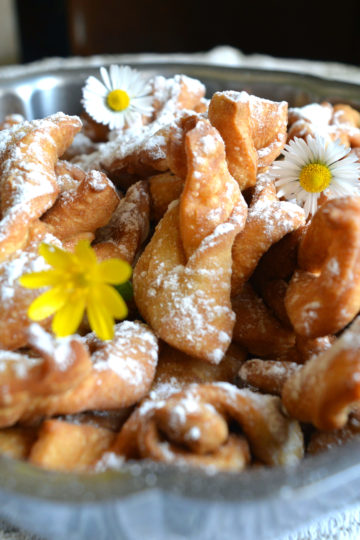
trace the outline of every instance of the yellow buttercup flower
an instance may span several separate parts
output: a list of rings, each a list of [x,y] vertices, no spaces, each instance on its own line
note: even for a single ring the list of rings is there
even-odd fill
[[[127,312],[127,306],[123,299],[114,286],[121,284],[129,280],[132,270],[130,265],[125,261],[115,258],[98,262],[94,251],[87,240],[80,240],[73,253],[64,250],[58,247],[44,243],[40,244],[39,253],[52,268],[44,271],[25,274],[19,279],[21,285],[27,288],[51,287],[33,301],[28,310],[28,317],[34,321],[39,321],[53,315],[52,330],[57,337],[63,337],[75,333],[83,318],[85,311],[91,328],[100,339],[107,340],[112,339],[114,334],[114,320],[126,318]]]

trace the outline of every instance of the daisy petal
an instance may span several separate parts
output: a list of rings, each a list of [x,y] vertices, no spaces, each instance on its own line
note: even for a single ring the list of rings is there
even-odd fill
[[[100,74],[104,84],[107,90],[110,91],[113,89],[107,70],[103,67],[101,67],[100,70]]]
[[[84,107],[87,112],[96,122],[108,125],[111,130],[121,130],[127,127],[135,125],[143,126],[143,122],[142,115],[151,113],[153,109],[153,101],[154,97],[150,95],[151,91],[151,87],[142,74],[128,66],[120,66],[113,64],[107,70],[104,66],[100,70],[101,81],[92,76],[87,79],[82,91],[82,102]],[[106,97],[112,90],[123,89],[130,98],[130,103],[128,107],[122,111],[116,111],[112,110],[108,107]]]
[[[92,77],[89,77],[83,90],[83,97],[87,98],[94,94],[98,96],[104,97],[108,94],[107,89],[99,80],[94,77],[90,76]]]

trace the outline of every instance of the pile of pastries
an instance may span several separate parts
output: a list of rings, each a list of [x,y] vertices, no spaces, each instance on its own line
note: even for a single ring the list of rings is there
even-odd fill
[[[302,206],[279,198],[269,169],[291,139],[321,132],[360,153],[360,114],[348,105],[323,103],[296,108],[239,91],[219,91],[209,98],[202,83],[181,74],[167,79],[159,75],[152,78],[153,112],[143,118],[141,129],[111,131],[84,113],[79,117],[60,113],[30,122],[15,114],[5,117],[0,127],[0,453],[47,469],[93,472],[130,461],[144,459],[211,470],[239,472],[249,467],[295,464],[305,456],[326,449],[358,436],[360,421],[360,195],[324,200],[314,216],[307,220]],[[35,323],[28,316],[28,307],[43,290],[23,288],[18,280],[23,274],[48,268],[38,250],[42,242],[71,251],[80,239],[89,239],[99,261],[119,257],[132,265],[133,298],[128,300],[129,317],[116,323],[114,338],[103,342],[92,332],[85,317],[76,334],[59,339],[51,331],[51,317]]]

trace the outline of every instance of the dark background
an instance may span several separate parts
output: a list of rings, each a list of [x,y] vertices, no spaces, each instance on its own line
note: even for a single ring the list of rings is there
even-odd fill
[[[179,52],[204,52],[218,45],[229,45],[237,48],[246,54],[257,53],[286,58],[301,58],[342,62],[360,66],[360,0],[348,0],[334,5],[320,0],[289,1],[277,0],[246,2],[242,0],[235,1],[215,0],[215,4],[201,0],[125,0],[16,0],[16,7],[20,34],[21,62],[27,62],[51,56],[59,56],[146,52],[164,53]]]

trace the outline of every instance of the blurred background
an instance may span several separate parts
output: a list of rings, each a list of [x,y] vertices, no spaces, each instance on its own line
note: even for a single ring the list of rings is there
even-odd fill
[[[238,48],[245,54],[258,53],[279,57],[334,61],[356,65],[360,65],[359,29],[360,19],[360,0],[352,0],[330,7],[330,2],[321,0],[307,0],[287,2],[280,0],[239,0],[233,1],[223,0],[210,4],[209,0],[130,0],[126,1],[120,0],[0,0],[0,63],[4,64],[35,61],[43,57],[143,52],[166,53],[179,52],[183,53],[207,51],[218,45],[228,45]]]

